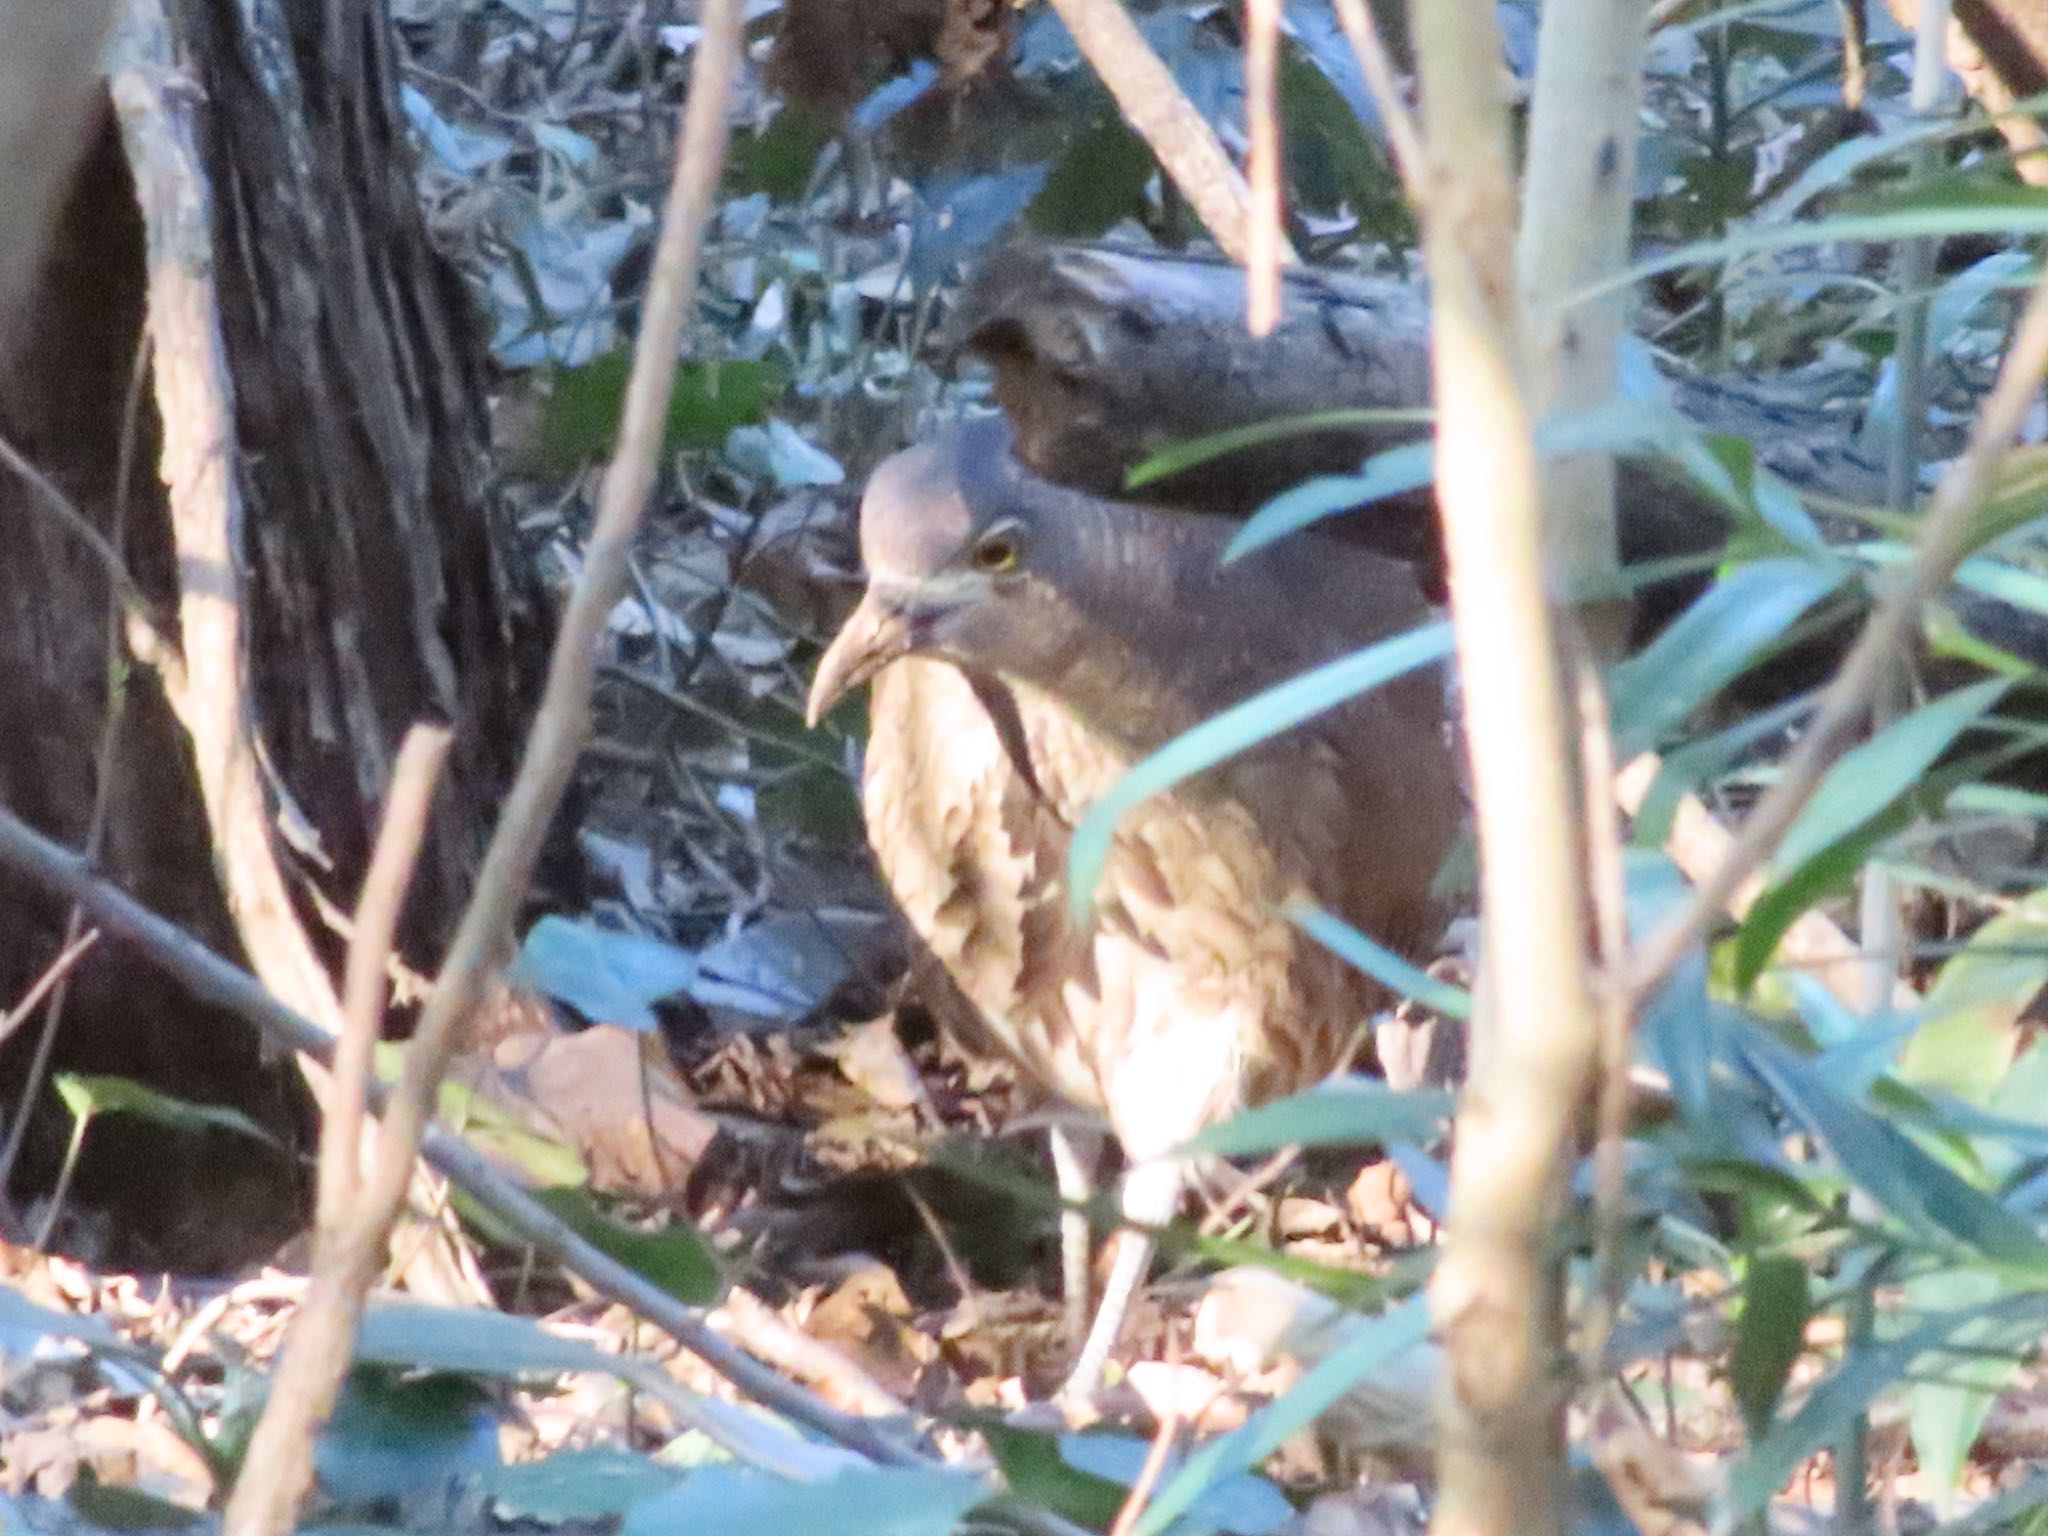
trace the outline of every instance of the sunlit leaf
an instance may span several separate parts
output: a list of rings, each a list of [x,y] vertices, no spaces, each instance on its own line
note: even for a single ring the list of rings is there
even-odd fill
[[[254,1139],[273,1147],[282,1147],[276,1138],[243,1112],[226,1106],[197,1103],[174,1097],[143,1083],[122,1077],[61,1073],[52,1078],[52,1087],[74,1115],[82,1119],[102,1114],[126,1114],[167,1128],[189,1132],[224,1131]]]
[[[1781,841],[1773,859],[1774,868],[1790,871],[1862,827],[1912,788],[1963,733],[1984,716],[2009,691],[2006,679],[1992,679],[1948,694],[1890,723],[1868,740],[1845,752],[1827,773],[1800,816]]]
[[[2048,191],[1987,181],[1934,188],[1924,186],[1869,201],[1863,210],[1787,224],[1762,224],[1725,237],[1686,244],[1658,253],[1623,272],[1590,285],[1571,296],[1570,302],[1582,302],[1668,272],[1782,250],[1841,242],[1885,243],[1920,238],[1985,235],[2013,238],[2048,233]]]
[[[1917,1460],[1934,1488],[1938,1513],[1949,1516],[1973,1447],[1999,1390],[2012,1381],[2028,1361],[2025,1348],[2000,1353],[2000,1328],[1989,1318],[1968,1320],[1955,1331],[1953,1343],[1966,1353],[1944,1361],[1936,1379],[1914,1381],[1907,1394],[1908,1419]],[[1979,1309],[2001,1298],[2008,1290],[1998,1275],[1982,1270],[1949,1270],[1909,1278],[1904,1289],[1907,1301],[1916,1311],[1941,1314]]]

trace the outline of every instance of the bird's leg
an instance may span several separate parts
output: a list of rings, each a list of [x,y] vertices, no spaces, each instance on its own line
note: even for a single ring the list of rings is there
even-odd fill
[[[1117,1341],[1131,1301],[1146,1276],[1155,1245],[1150,1231],[1165,1224],[1175,1213],[1185,1181],[1185,1168],[1179,1160],[1159,1159],[1138,1164],[1125,1177],[1121,1206],[1126,1225],[1119,1233],[1115,1260],[1091,1329],[1060,1396],[1074,1401],[1092,1397],[1101,1384],[1102,1373]]]
[[[1068,1347],[1078,1347],[1084,1339],[1088,1323],[1092,1261],[1092,1230],[1086,1206],[1092,1199],[1103,1144],[1100,1131],[1055,1123],[1048,1132],[1058,1192],[1063,1204],[1060,1220],[1064,1326]]]

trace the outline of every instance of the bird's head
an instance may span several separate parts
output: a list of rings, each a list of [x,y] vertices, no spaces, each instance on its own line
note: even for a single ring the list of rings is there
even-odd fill
[[[813,724],[841,698],[891,662],[911,654],[947,660],[968,669],[1033,677],[1058,666],[1073,626],[1062,622],[1057,577],[1077,533],[1070,520],[1049,512],[1040,484],[1021,476],[1009,456],[1008,433],[997,420],[967,424],[889,458],[872,475],[860,507],[860,538],[868,585],[863,599],[821,658],[807,704],[807,718]]]

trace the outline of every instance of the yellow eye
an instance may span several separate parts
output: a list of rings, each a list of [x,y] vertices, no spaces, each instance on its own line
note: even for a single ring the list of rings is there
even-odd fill
[[[974,568],[984,573],[999,574],[1014,570],[1019,562],[1019,548],[1013,536],[1005,532],[992,532],[983,536],[974,546],[971,557]]]

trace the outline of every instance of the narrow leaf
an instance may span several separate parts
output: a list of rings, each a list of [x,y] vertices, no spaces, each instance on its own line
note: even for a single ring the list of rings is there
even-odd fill
[[[1078,913],[1088,909],[1119,819],[1136,805],[1262,741],[1282,733],[1389,680],[1443,660],[1452,650],[1449,624],[1436,623],[1381,642],[1317,668],[1248,699],[1188,731],[1129,769],[1085,815],[1071,841],[1068,862],[1070,900]]]

